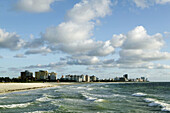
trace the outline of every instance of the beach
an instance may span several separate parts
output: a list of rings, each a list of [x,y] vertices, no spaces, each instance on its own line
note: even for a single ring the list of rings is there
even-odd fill
[[[92,83],[90,84],[95,83],[113,83],[115,84],[124,83],[122,84],[127,83],[136,83],[134,82],[86,82],[82,83],[74,82],[58,82],[60,83],[54,82],[47,82],[43,83],[0,83],[0,94],[8,93],[13,92],[19,91],[30,90],[42,88],[53,87],[55,87],[63,85],[68,85],[81,84],[85,84]]]
[[[13,92],[17,91],[30,90],[37,89],[41,88],[54,87],[62,85],[68,85],[71,84],[69,85],[74,84],[76,83],[71,83],[67,82],[66,84],[65,82],[59,83],[53,82],[51,83],[0,83],[0,94]]]

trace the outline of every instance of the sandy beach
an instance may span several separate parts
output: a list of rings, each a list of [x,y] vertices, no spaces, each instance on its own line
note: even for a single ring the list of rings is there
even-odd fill
[[[66,85],[75,84],[77,83],[67,83],[61,82],[63,83],[0,83],[0,94],[13,92],[18,91],[29,90],[41,88],[54,87],[62,85]]]
[[[58,83],[54,82],[49,82],[45,83],[0,83],[0,94],[13,92],[26,90],[30,90],[42,88],[53,87],[64,85],[67,85],[80,84],[82,83],[74,82],[62,82]],[[89,82],[92,83],[112,83],[116,84],[123,83],[135,83],[133,82]],[[84,84],[86,84],[86,81],[85,83],[82,84]],[[139,81],[138,83],[140,83]]]

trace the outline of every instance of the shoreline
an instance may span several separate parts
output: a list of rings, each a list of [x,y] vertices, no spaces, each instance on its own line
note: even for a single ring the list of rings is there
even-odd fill
[[[41,89],[45,88],[54,87],[65,85],[71,85],[82,84],[86,84],[101,83],[150,83],[148,82],[85,82],[81,83],[75,82],[62,82],[58,83],[54,82],[49,82],[45,83],[0,83],[0,95],[14,92],[26,91],[31,90]]]
[[[54,87],[65,85],[72,85],[77,84],[79,83],[75,83],[67,82],[69,83],[63,82],[61,83],[0,83],[0,95],[14,92],[26,91],[31,90],[40,89]]]

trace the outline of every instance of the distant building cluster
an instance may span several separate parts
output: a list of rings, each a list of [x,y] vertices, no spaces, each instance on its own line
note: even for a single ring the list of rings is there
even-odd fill
[[[57,73],[53,72],[49,73],[49,72],[44,70],[40,70],[36,72],[35,73],[35,78],[33,77],[33,73],[28,71],[29,70],[25,70],[27,71],[21,72],[21,80],[24,81],[58,81],[56,80],[63,82],[146,82],[148,81],[147,78],[143,77],[134,79],[130,79],[128,78],[128,74],[125,74],[121,77],[116,77],[112,79],[100,79],[93,75],[94,76],[84,75],[62,75],[62,77],[57,79]]]
[[[116,77],[112,79],[103,79],[99,81],[108,82],[148,82],[148,79],[144,77],[134,79],[130,79],[128,78],[128,74],[124,74],[123,77]]]
[[[60,82],[58,81],[63,82],[148,82],[148,79],[144,77],[134,79],[128,78],[128,74],[125,74],[121,77],[117,77],[110,79],[111,78],[107,79],[100,79],[97,77],[93,75],[92,76],[86,75],[66,75],[64,76],[63,74],[61,78],[57,78],[57,73],[53,72],[49,72],[45,70],[40,70],[35,72],[35,77],[33,76],[33,72],[31,72],[27,70],[23,71],[25,72],[21,72],[20,76],[18,78],[14,78],[10,79],[9,77],[2,78],[4,77],[0,77],[0,82],[32,82],[36,81],[51,82]]]
[[[57,73],[53,72],[49,73],[48,71],[40,70],[37,72],[35,72],[35,78],[33,77],[33,73],[28,71],[29,70],[25,70],[27,71],[21,72],[21,80],[24,81],[56,81],[57,79]]]
[[[97,77],[93,75],[94,76],[84,75],[66,75],[64,79],[64,75],[61,79],[61,81],[67,81],[80,82],[95,82],[99,80],[99,78],[97,78]]]
[[[94,76],[84,75],[66,75],[65,78],[63,74],[62,77],[57,79],[57,73],[53,72],[49,73],[49,72],[44,70],[40,70],[36,72],[35,73],[35,78],[33,77],[33,73],[27,70],[23,71],[25,72],[21,72],[21,80],[24,81],[58,81],[56,80],[63,82],[94,82],[99,81],[99,77],[98,79],[97,77],[93,75]]]

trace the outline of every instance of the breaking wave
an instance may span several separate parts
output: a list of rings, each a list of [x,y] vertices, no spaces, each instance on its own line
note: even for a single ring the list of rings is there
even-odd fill
[[[90,96],[86,93],[82,93],[82,94],[86,99],[86,100],[90,101],[94,101],[98,98],[94,98]]]
[[[87,95],[89,94],[83,93],[82,94],[86,99],[88,101],[100,102],[104,102],[106,100],[103,99],[99,99],[88,95],[92,95],[91,94]]]
[[[53,111],[34,111],[32,112],[23,112],[26,113],[53,113]]]
[[[52,97],[53,97],[53,96],[45,94],[43,94],[43,96],[35,100],[37,101],[44,102],[54,100],[49,97]]]
[[[102,99],[97,99],[93,102],[104,102],[106,100]]]
[[[92,88],[87,88],[88,91],[89,89],[89,91],[94,89]]]
[[[139,92],[140,93],[136,93],[132,94],[132,96],[141,97],[148,95],[147,94]]]
[[[0,97],[0,99],[6,99],[8,97],[3,96],[5,97]]]
[[[6,105],[0,105],[0,108],[24,108],[32,104],[33,103],[24,103],[20,104],[16,104]]]
[[[145,98],[144,101],[150,104],[147,105],[151,107],[156,107],[157,106],[161,107],[161,111],[163,111],[170,112],[170,104],[165,103],[155,99],[149,98]]]

